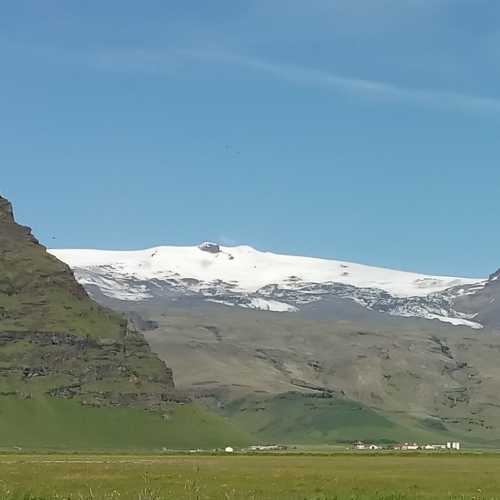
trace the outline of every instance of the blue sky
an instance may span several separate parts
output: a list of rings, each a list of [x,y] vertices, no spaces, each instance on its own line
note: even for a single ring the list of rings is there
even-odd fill
[[[31,224],[44,243],[58,247],[141,248],[162,244],[194,244],[207,239],[230,244],[249,244],[261,249],[335,258],[431,273],[482,276],[500,267],[498,216],[500,205],[500,3],[495,0],[304,0],[127,1],[20,1],[4,3],[0,17],[0,192],[14,200],[19,221]]]

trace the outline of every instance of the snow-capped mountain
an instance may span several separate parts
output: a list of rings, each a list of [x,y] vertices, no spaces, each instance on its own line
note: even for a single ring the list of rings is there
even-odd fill
[[[350,300],[370,310],[397,316],[437,319],[450,324],[481,328],[481,324],[475,321],[476,312],[458,310],[455,306],[457,298],[476,294],[486,286],[488,280],[424,275],[339,261],[262,252],[247,246],[225,247],[209,242],[193,247],[180,247],[164,246],[141,251],[49,250],[52,254],[69,265],[74,271],[77,278],[92,295],[100,294],[110,299],[128,302],[174,302],[188,298],[193,298],[207,302],[254,309],[282,312],[297,312],[312,304],[334,299]]]

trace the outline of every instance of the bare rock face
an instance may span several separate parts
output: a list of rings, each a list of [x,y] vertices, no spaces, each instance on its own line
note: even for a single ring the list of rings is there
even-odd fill
[[[14,221],[13,211],[11,203],[6,199],[0,196],[0,222],[6,222],[13,223]]]
[[[199,245],[199,249],[205,252],[213,254],[217,254],[221,252],[221,249],[219,245],[215,243],[211,242],[205,242]]]
[[[83,404],[98,406],[131,406],[160,410],[164,404],[183,398],[175,391],[172,372],[150,349],[142,334],[138,333],[124,318],[94,303],[66,265],[48,253],[31,234],[31,229],[16,224],[10,202],[0,196],[0,396],[16,394],[20,397],[31,395],[77,399]]]
[[[500,281],[500,270],[499,268],[496,272],[491,275],[490,274],[489,280],[490,282],[497,281],[497,280]]]
[[[476,315],[473,321],[477,321],[489,328],[500,332],[500,269],[489,276],[484,286],[472,294],[468,294],[461,296],[456,299],[456,304],[459,309]]]

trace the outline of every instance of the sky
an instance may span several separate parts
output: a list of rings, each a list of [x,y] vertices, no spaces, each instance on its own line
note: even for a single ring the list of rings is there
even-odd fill
[[[164,244],[193,245],[209,239],[227,245],[247,244],[268,251],[332,258],[434,274],[483,277],[500,268],[500,56],[500,2],[494,0],[198,0],[98,1],[20,0],[2,3],[0,25],[0,193],[14,202],[18,221],[30,225],[45,245],[60,248],[140,249]]]

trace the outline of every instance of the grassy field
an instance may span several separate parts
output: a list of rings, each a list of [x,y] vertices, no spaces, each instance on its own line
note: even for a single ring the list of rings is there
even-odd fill
[[[38,456],[5,455],[0,458],[0,499],[10,499],[33,495],[46,498],[97,498],[154,500],[250,499],[254,500],[371,499],[500,499],[500,456],[490,455],[389,455],[371,456],[349,455],[317,456],[163,456],[56,455]]]

